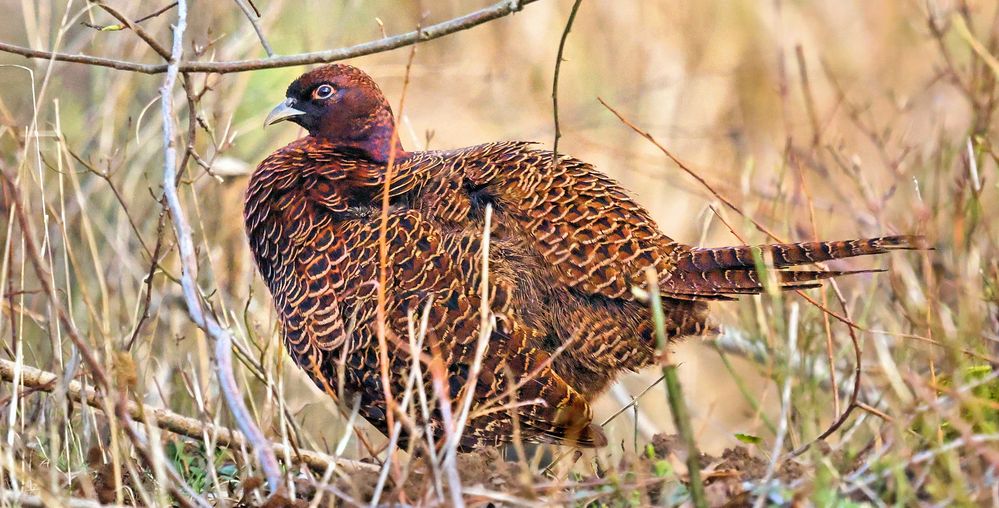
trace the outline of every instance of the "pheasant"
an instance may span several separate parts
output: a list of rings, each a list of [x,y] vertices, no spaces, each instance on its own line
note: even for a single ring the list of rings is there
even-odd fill
[[[424,387],[437,404],[406,428],[425,428],[437,439],[446,434],[445,420],[470,391],[471,409],[457,445],[464,449],[505,444],[518,435],[525,441],[595,448],[607,444],[601,428],[593,423],[590,404],[621,372],[637,370],[656,361],[656,344],[647,303],[639,300],[633,286],[645,287],[647,270],[656,272],[670,340],[705,332],[708,302],[763,291],[753,247],[694,248],[666,237],[650,216],[617,182],[585,162],[523,142],[497,142],[452,150],[407,152],[397,140],[392,110],[376,83],[363,71],[348,65],[333,63],[303,74],[288,87],[285,100],[268,115],[265,125],[290,120],[309,133],[265,158],[250,179],[245,199],[245,229],[258,269],[272,294],[289,354],[321,390],[346,403],[360,398],[359,413],[387,435],[390,415],[402,395],[413,388],[411,372],[421,366]],[[890,236],[863,240],[765,245],[755,248],[771,261],[777,284],[783,289],[811,288],[823,279],[853,272],[787,269],[797,265],[918,247],[918,236]],[[382,323],[388,376],[383,377],[378,324]],[[426,311],[422,345],[410,338]],[[488,252],[483,239],[488,206],[492,210]],[[435,393],[430,372],[435,361],[441,388]],[[476,355],[480,332],[486,334],[484,355]],[[479,313],[484,302],[489,312],[487,321]],[[488,275],[481,259],[487,251]],[[383,192],[389,196],[383,216]]]

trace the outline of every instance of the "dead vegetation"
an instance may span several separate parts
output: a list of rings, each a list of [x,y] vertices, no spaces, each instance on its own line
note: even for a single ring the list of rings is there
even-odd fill
[[[0,505],[47,506],[145,505],[308,506],[403,503],[409,505],[677,505],[692,502],[686,448],[677,444],[659,369],[626,377],[598,406],[612,445],[595,453],[541,447],[458,455],[451,464],[392,448],[386,438],[312,388],[282,349],[267,293],[254,273],[239,220],[246,175],[268,152],[292,139],[292,133],[258,129],[264,114],[306,62],[375,53],[353,61],[380,80],[394,105],[408,83],[400,136],[407,148],[453,147],[500,139],[558,140],[558,150],[592,162],[632,190],[671,237],[705,245],[856,237],[898,233],[923,233],[935,250],[886,259],[887,271],[792,295],[765,295],[713,307],[722,335],[678,345],[671,351],[688,405],[708,505],[998,504],[999,357],[999,171],[995,113],[999,72],[999,7],[993,2],[567,2],[296,2],[265,0],[200,3],[0,0],[0,91],[0,378]],[[565,56],[559,72],[557,132],[551,111],[555,53]],[[184,54],[169,73],[176,27],[183,16],[188,24],[178,43]],[[247,417],[234,417],[225,391],[246,403]],[[381,52],[429,37],[415,50]],[[229,351],[233,359],[231,386],[223,390]],[[573,28],[559,49],[571,11]]]

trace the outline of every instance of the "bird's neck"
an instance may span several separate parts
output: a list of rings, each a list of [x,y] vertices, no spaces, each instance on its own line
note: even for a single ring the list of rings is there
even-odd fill
[[[351,149],[362,152],[372,161],[386,165],[391,160],[400,160],[409,155],[401,144],[394,118],[389,107],[385,106],[373,114],[330,126],[324,131],[320,131],[319,136],[326,138],[325,141],[337,147]]]
[[[386,164],[391,160],[401,160],[409,155],[400,142],[397,135],[393,136],[392,128],[376,127],[365,136],[354,138],[327,139],[326,141],[338,148],[361,152],[368,158],[377,163]]]

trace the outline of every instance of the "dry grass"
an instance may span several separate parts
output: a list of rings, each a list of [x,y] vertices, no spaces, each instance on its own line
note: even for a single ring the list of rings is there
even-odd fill
[[[996,110],[999,72],[999,9],[994,2],[768,2],[720,1],[583,2],[567,40],[559,80],[559,151],[592,162],[630,188],[672,238],[701,245],[860,237],[900,232],[924,234],[936,250],[842,263],[850,267],[885,266],[887,273],[854,277],[817,291],[750,298],[712,308],[726,332],[715,340],[690,340],[671,349],[686,394],[710,501],[789,503],[794,497],[818,504],[999,504],[999,260],[999,175]],[[158,76],[2,54],[0,72],[0,171],[13,184],[0,190],[0,374],[25,381],[28,366],[56,374],[20,388],[0,384],[0,504],[85,506],[89,502],[139,504],[263,502],[259,465],[242,440],[215,430],[234,426],[216,383],[211,342],[191,320],[182,298],[176,236],[160,202],[163,159]],[[383,449],[389,440],[314,389],[281,348],[274,312],[244,243],[241,200],[247,174],[263,156],[295,137],[288,126],[261,130],[262,118],[302,67],[220,75],[191,74],[197,141],[180,182],[180,197],[192,226],[203,302],[234,337],[237,379],[256,423],[279,447],[278,458],[289,464],[299,449],[323,452],[307,466],[289,465],[285,496],[349,505],[398,501],[414,504],[678,504],[688,501],[683,449],[664,435],[674,432],[662,387],[659,369],[628,376],[596,405],[613,445],[593,453],[537,453],[509,463],[489,454],[426,461]],[[410,70],[400,135],[407,148],[446,148],[502,139],[553,140],[552,66],[573,1],[542,0],[486,25],[419,45]],[[308,2],[253,0],[261,11],[260,30],[278,54],[341,47],[454,17],[484,6],[484,2]],[[95,31],[118,21],[92,3],[0,0],[0,42],[160,64],[162,59],[131,30]],[[195,2],[185,37],[186,59],[234,60],[266,56],[241,2]],[[402,92],[409,51],[399,50],[353,60],[376,78],[396,105]],[[189,432],[139,423],[158,408],[202,423]],[[169,49],[172,9],[141,24],[145,33]],[[598,97],[688,166],[713,192],[596,101]],[[111,2],[133,20],[170,2]],[[177,134],[187,140],[189,116],[182,87],[176,87]],[[805,448],[851,407],[849,417],[822,443]],[[852,407],[856,346],[860,350],[862,384]],[[31,231],[11,206],[20,195]],[[105,374],[110,390],[87,391]],[[423,397],[412,392],[407,403],[418,411]]]

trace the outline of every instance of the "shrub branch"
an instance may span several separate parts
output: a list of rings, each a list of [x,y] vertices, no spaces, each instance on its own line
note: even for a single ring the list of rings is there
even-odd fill
[[[178,67],[180,73],[216,73],[221,74],[334,62],[356,57],[389,51],[438,38],[474,27],[519,11],[522,7],[538,0],[504,0],[474,12],[418,30],[342,48],[261,59],[214,62],[181,62]],[[161,74],[168,72],[168,64],[148,64],[84,55],[77,55],[33,49],[0,41],[0,51],[28,57],[85,64],[147,74]]]

